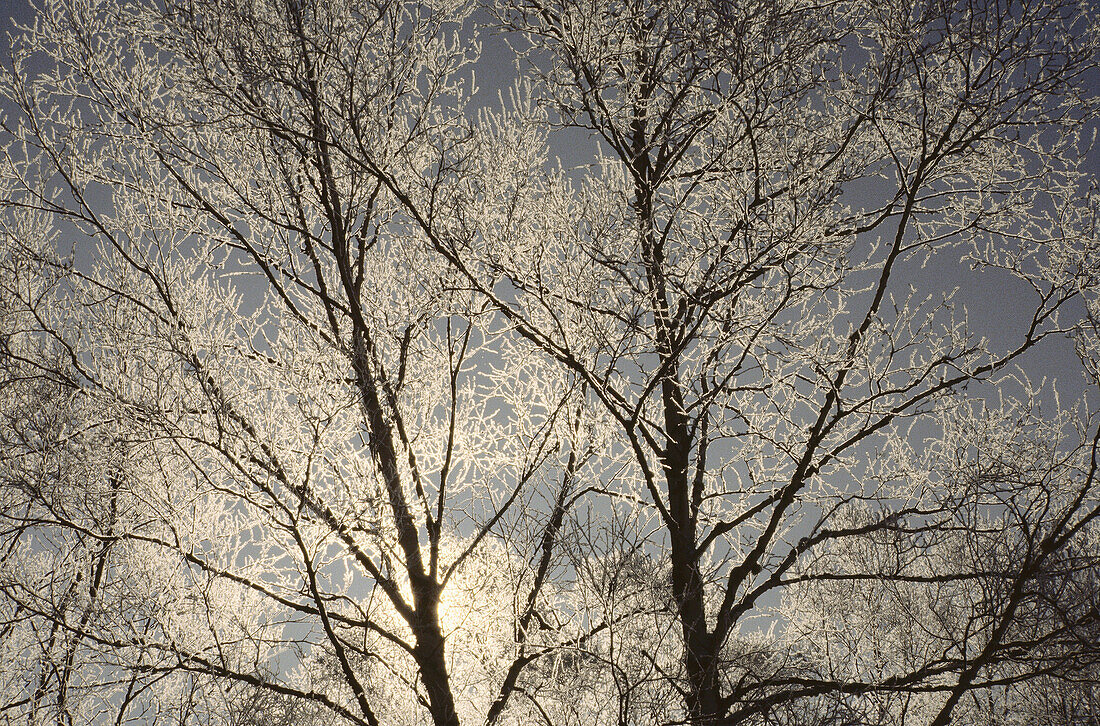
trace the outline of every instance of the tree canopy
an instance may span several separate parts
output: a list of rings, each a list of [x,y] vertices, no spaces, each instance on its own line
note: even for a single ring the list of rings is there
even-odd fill
[[[0,90],[0,670],[0,722],[15,724],[695,724],[1070,724],[1100,718],[1100,480],[1100,250],[1095,149],[1100,18],[1089,4],[1062,0],[828,0],[500,0],[475,7],[459,0],[44,0],[10,46]]]

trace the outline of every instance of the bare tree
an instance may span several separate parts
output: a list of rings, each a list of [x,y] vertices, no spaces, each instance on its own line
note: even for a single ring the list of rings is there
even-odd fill
[[[430,192],[439,157],[464,139],[463,87],[454,74],[473,58],[448,28],[464,19],[462,8],[366,3],[306,3],[44,4],[6,79],[4,95],[20,112],[5,134],[5,297],[13,327],[5,332],[4,581],[10,643],[32,642],[38,665],[19,660],[33,676],[5,683],[5,717],[79,722],[204,719],[225,712],[246,723],[258,708],[296,720],[457,724],[501,709],[530,663],[606,625],[557,617],[558,540],[582,478],[607,462],[575,377],[549,368],[419,239],[405,201],[386,184],[392,177]],[[40,62],[53,69],[46,77],[29,70]]]
[[[1063,677],[1070,659],[1095,655],[1088,585],[1097,502],[1097,423],[1083,404],[1038,413],[1039,396],[1004,373],[1070,334],[1094,367],[1098,253],[1084,134],[1095,117],[1096,17],[1069,0],[1006,2],[499,2],[472,19],[463,2],[165,0],[99,4],[48,0],[13,56],[2,94],[15,113],[3,128],[4,376],[3,626],[20,648],[4,717],[74,722],[142,720],[363,723],[914,723],[940,724],[1041,677]],[[477,19],[513,45],[523,74],[493,108],[471,105],[478,45],[465,42]],[[1016,310],[1003,331],[972,330],[963,302],[929,271],[959,268],[958,281],[995,280]],[[1014,394],[1027,405],[979,405],[980,398]]]
[[[959,501],[912,495],[910,471],[872,475],[880,450],[936,426],[933,413],[957,410],[959,392],[992,380],[1032,349],[1075,329],[1081,296],[1095,296],[1097,257],[1082,134],[1096,107],[1086,81],[1096,67],[1095,19],[1071,3],[577,3],[507,2],[500,21],[529,45],[529,99],[512,111],[512,123],[546,129],[589,130],[600,142],[582,176],[543,174],[524,148],[513,151],[507,181],[491,175],[471,208],[464,187],[454,191],[455,228],[424,227],[433,244],[534,344],[586,382],[633,452],[638,487],[630,492],[659,519],[682,642],[683,671],[674,675],[692,723],[759,721],[780,708],[819,694],[928,689],[942,677],[955,679],[932,722],[945,723],[981,668],[999,652],[1022,589],[1094,512],[1095,476],[1084,475],[1067,509],[1034,507],[1019,515],[1035,553],[1013,561],[1007,600],[987,615],[997,624],[975,663],[968,640],[957,657],[934,657],[886,677],[841,681],[804,672],[800,664],[762,670],[732,654],[739,631],[796,581],[801,566],[838,541],[901,529],[933,533],[954,525],[934,514],[994,507],[980,486]],[[971,327],[951,291],[919,292],[920,270],[965,263],[1018,290],[1011,324],[991,342]],[[931,491],[951,491],[953,480],[923,480]],[[871,512],[855,523],[847,511],[865,501]],[[875,581],[887,574],[872,567],[850,576]],[[501,132],[497,155],[515,142]]]
[[[909,500],[924,512],[879,525],[876,514],[862,502],[848,508],[849,528],[866,534],[833,541],[805,562],[791,579],[784,609],[792,624],[787,633],[813,664],[821,681],[882,684],[879,688],[837,690],[837,697],[867,721],[890,723],[999,723],[997,713],[1019,711],[1021,695],[1034,692],[1034,680],[1072,690],[1072,681],[1086,676],[1097,655],[1096,634],[1100,621],[1095,605],[1097,501],[1095,435],[1067,417],[1040,417],[1032,401],[997,411],[979,403],[955,411],[942,426],[943,437],[923,451],[894,452],[883,473],[909,472]],[[912,674],[923,671],[922,688],[912,688]],[[927,483],[941,478],[951,485],[943,489]]]

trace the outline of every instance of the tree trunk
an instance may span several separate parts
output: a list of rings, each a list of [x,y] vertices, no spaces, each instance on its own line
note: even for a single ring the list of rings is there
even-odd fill
[[[426,570],[421,554],[418,531],[404,493],[391,427],[383,413],[382,406],[370,366],[369,346],[365,332],[359,331],[355,341],[355,366],[361,393],[361,404],[368,424],[370,448],[380,467],[392,510],[398,542],[406,558],[405,566],[412,586],[414,612],[410,623],[415,639],[414,655],[428,696],[430,713],[436,726],[460,726],[449,682],[445,659],[444,640],[438,617],[440,586]]]
[[[675,524],[670,533],[672,541],[672,587],[682,631],[687,687],[686,703],[691,724],[717,724],[722,715],[720,686],[717,663],[718,650],[714,635],[708,629],[703,581],[698,564],[695,524],[690,505],[690,485],[687,473],[688,447],[684,441],[676,445],[670,443],[665,456],[665,472],[670,502],[670,512]],[[666,426],[669,418],[684,418],[666,413]],[[687,437],[687,426],[681,424],[682,434]]]
[[[445,644],[443,635],[438,622],[438,587],[429,587],[424,599],[417,603],[417,614],[418,624],[414,654],[420,670],[421,679],[427,691],[430,711],[435,726],[459,726],[459,720],[450,687],[445,658]]]
[[[661,384],[664,430],[667,440],[661,456],[669,504],[672,563],[671,582],[682,631],[687,688],[685,700],[691,724],[717,724],[722,715],[715,637],[708,629],[704,587],[698,561],[695,514],[692,503],[690,479],[688,473],[692,439],[683,391],[679,379],[679,356],[674,339],[673,322],[670,315],[669,295],[664,275],[664,254],[661,241],[653,235],[654,219],[652,194],[647,185],[651,172],[645,141],[644,116],[639,116],[633,128],[636,152],[633,164],[635,177],[638,181],[633,202],[638,219],[641,249],[653,308],[656,345],[662,378]]]

